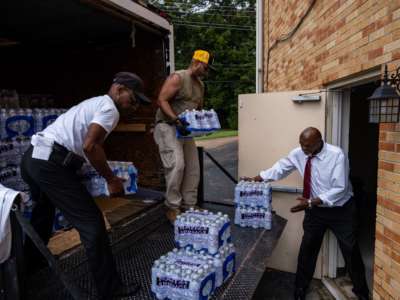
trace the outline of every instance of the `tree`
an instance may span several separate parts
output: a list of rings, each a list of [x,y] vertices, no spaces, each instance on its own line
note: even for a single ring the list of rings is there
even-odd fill
[[[207,90],[205,104],[207,108],[214,108],[218,113],[224,127],[236,129],[238,124],[237,115],[238,109],[237,104],[238,94],[255,92],[255,41],[256,37],[255,32],[255,0],[218,0],[214,1],[198,0],[158,0],[151,2],[167,13],[171,18],[175,28],[175,56],[177,69],[187,68],[194,50],[199,49],[209,50],[215,57],[214,65],[218,70],[217,74],[212,72],[205,82]]]

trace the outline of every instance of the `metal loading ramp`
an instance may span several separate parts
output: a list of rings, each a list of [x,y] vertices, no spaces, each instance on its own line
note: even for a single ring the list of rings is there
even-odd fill
[[[173,228],[165,217],[165,209],[163,204],[158,203],[140,215],[122,224],[109,234],[113,245],[113,250],[118,269],[124,283],[139,282],[142,288],[139,293],[133,297],[125,298],[142,300],[155,299],[151,292],[151,268],[154,261],[174,248],[174,235]],[[269,231],[262,229],[241,228],[232,224],[232,237],[237,253],[236,272],[233,277],[215,292],[213,299],[251,299],[264,272],[267,262],[281,235],[286,224],[286,220],[277,215],[273,215],[273,229]],[[49,299],[53,300],[60,299],[73,299],[69,293],[51,269],[46,268],[42,270],[33,277],[28,280],[27,292],[27,299]],[[93,282],[91,277],[83,250],[82,249],[63,257],[59,262],[61,268],[72,281],[87,293],[87,299],[96,299]],[[234,207],[215,204],[204,204],[203,207],[213,211],[220,211],[229,215],[232,222],[234,218]]]

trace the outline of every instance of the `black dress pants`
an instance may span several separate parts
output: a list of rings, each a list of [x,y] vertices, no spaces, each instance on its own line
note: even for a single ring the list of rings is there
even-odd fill
[[[312,279],[315,269],[318,255],[326,230],[330,229],[337,238],[341,251],[345,260],[346,266],[354,287],[353,292],[358,295],[366,297],[369,292],[365,277],[365,270],[357,240],[357,222],[355,202],[351,199],[342,207],[334,207],[330,208],[314,207],[305,211],[305,215],[303,223],[304,234],[302,240],[299,253],[295,284],[296,290],[302,289],[304,291],[308,288],[309,284]]]
[[[55,159],[56,152],[51,154],[49,161],[41,160],[32,158],[32,146],[23,156],[21,164],[21,176],[29,186],[33,199],[36,203],[32,215],[31,223],[46,245],[51,237],[55,207],[59,208],[65,217],[79,233],[81,241],[85,249],[89,265],[95,281],[99,299],[112,299],[112,292],[120,283],[105,226],[103,216],[90,194],[80,181],[74,169],[63,166]],[[25,245],[25,256],[28,266],[34,264],[43,258],[34,245],[28,238]]]

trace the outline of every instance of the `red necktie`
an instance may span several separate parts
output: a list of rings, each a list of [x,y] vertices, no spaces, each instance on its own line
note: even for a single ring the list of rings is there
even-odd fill
[[[315,156],[309,156],[307,160],[304,173],[303,184],[303,197],[307,199],[309,199],[311,195],[311,159]]]

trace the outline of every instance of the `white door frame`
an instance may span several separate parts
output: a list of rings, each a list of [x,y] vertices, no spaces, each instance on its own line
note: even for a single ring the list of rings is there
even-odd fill
[[[381,70],[380,67],[369,71],[361,75],[344,80],[339,81],[327,86],[327,116],[326,121],[331,124],[326,124],[327,133],[326,133],[327,141],[342,148],[346,154],[348,151],[349,144],[350,106],[350,101],[351,87],[357,86],[366,83],[379,79],[381,76]],[[324,239],[323,250],[323,264],[322,269],[323,276],[326,276],[330,278],[337,278],[337,268],[344,267],[345,263],[338,246],[335,236],[329,231]]]

